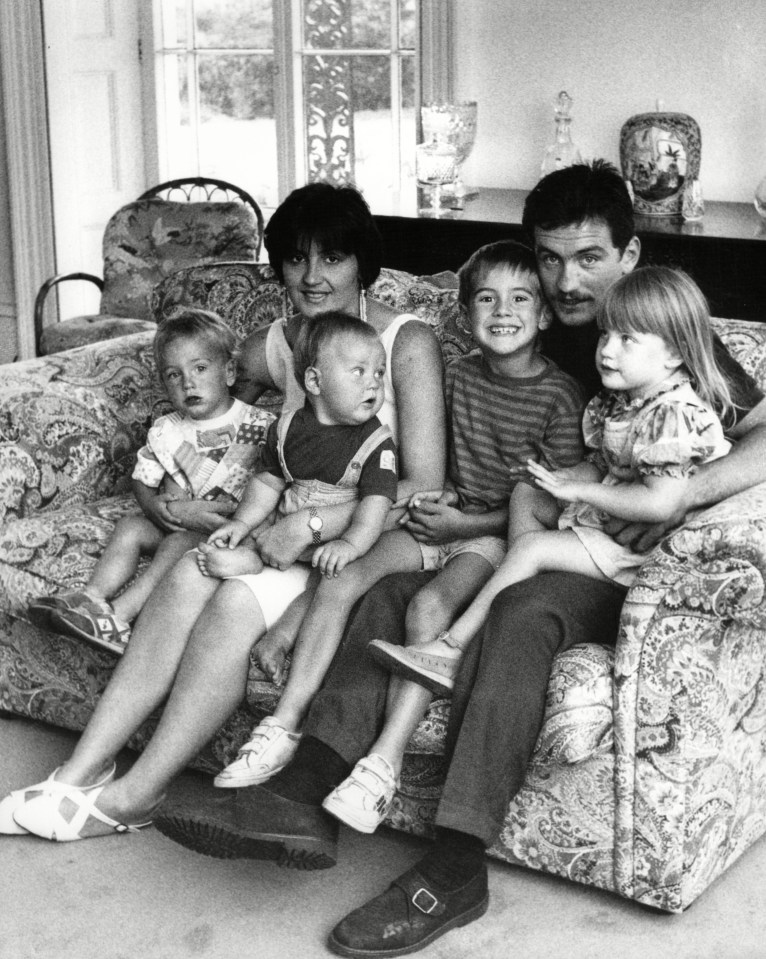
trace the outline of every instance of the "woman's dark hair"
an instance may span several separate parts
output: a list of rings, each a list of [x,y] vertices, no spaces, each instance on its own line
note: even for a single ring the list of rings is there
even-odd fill
[[[349,335],[372,341],[379,341],[379,337],[372,326],[363,322],[357,317],[342,311],[329,311],[304,319],[293,349],[293,360],[296,379],[303,387],[306,371],[311,367],[316,366],[321,349],[338,336]]]
[[[362,285],[366,289],[378,278],[382,262],[382,239],[366,201],[357,190],[349,186],[339,187],[320,182],[306,185],[295,190],[281,203],[270,219],[264,234],[264,241],[270,263],[281,283],[283,280],[283,262],[299,250],[306,250],[313,240],[320,248],[356,256]]]
[[[589,163],[581,163],[553,172],[542,178],[527,196],[521,224],[533,242],[535,228],[553,230],[574,224],[578,225],[588,220],[604,221],[610,230],[613,244],[622,254],[635,233],[635,225],[632,201],[625,183],[614,165],[603,159],[597,159]]]

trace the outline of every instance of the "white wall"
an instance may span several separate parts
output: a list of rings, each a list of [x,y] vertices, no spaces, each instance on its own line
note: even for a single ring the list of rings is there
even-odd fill
[[[13,275],[13,267],[9,202],[4,113],[2,97],[0,95],[0,364],[11,362],[16,354],[16,317]]]
[[[538,180],[541,157],[553,134],[553,100],[562,87],[574,98],[573,138],[586,159],[601,155],[619,164],[619,131],[628,116],[655,109],[657,99],[663,100],[665,109],[692,114],[702,130],[701,182],[705,199],[750,202],[756,185],[766,173],[766,0],[456,0],[456,97],[479,101],[477,145],[465,168],[465,182],[487,187],[530,188]]]

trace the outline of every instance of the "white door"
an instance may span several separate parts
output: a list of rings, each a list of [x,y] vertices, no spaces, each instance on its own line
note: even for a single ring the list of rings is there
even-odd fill
[[[139,0],[43,0],[43,4],[56,255],[58,273],[81,271],[103,275],[101,245],[105,223],[119,207],[136,198],[145,190],[142,108],[141,104],[140,17],[143,5]],[[59,286],[61,318],[98,312],[99,294],[95,287],[85,282],[70,282]]]

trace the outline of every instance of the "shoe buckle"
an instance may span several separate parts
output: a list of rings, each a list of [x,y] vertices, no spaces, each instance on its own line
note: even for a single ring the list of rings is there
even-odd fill
[[[439,901],[427,888],[421,887],[414,893],[411,899],[413,905],[426,915],[430,915],[439,905]],[[418,900],[422,898],[426,900],[425,904],[420,904],[422,903]]]

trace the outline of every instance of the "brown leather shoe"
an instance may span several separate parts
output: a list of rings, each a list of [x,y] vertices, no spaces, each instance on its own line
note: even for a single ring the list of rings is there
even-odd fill
[[[461,888],[449,893],[438,892],[414,867],[393,882],[386,891],[351,913],[336,926],[330,935],[328,942],[330,949],[338,955],[350,957],[390,957],[408,954],[419,950],[452,929],[467,924],[483,915],[488,908],[487,871],[484,865],[479,873]]]
[[[320,807],[282,798],[261,786],[254,786],[221,796],[212,790],[165,802],[155,816],[155,827],[170,839],[197,852],[219,858],[247,858],[273,861],[279,866],[308,870],[329,868],[336,864],[338,823]]]

